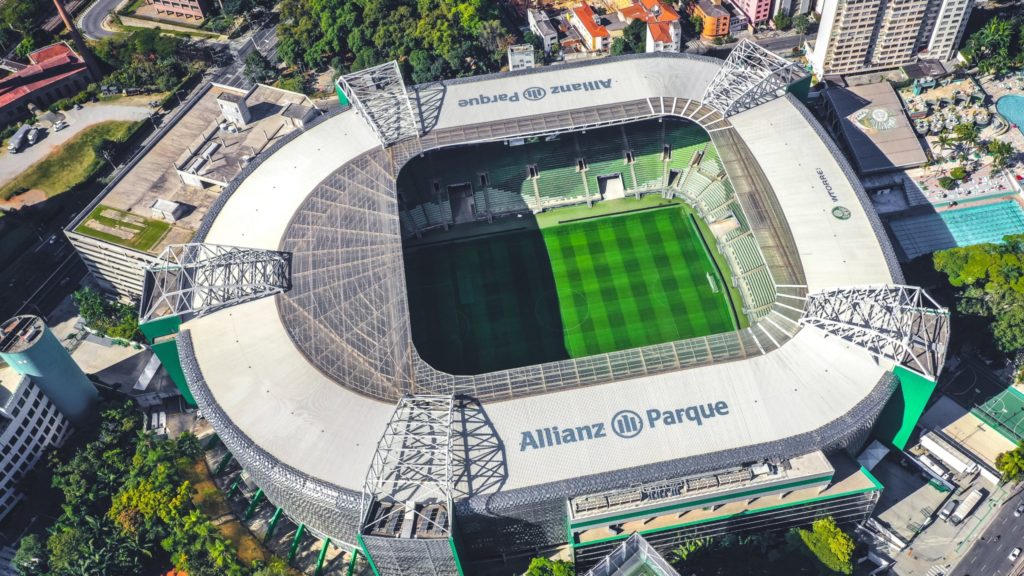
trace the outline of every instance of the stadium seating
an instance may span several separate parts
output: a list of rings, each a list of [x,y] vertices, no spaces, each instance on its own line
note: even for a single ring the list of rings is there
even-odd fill
[[[769,305],[775,300],[775,288],[771,276],[766,267],[761,267],[742,276],[740,284],[742,290],[745,294],[745,298],[749,311],[755,311]]]
[[[713,143],[709,142],[708,143],[704,150],[704,154],[700,164],[700,169],[706,174],[713,176],[717,176],[722,170],[722,165],[716,149]]]
[[[735,239],[726,245],[736,269],[742,274],[764,266],[764,262],[759,251],[756,241],[751,235],[745,235]]]
[[[636,189],[656,189],[665,185],[666,166],[663,157],[664,136],[663,123],[644,122],[636,124],[627,125],[623,127],[626,143],[626,148],[631,151],[634,157],[633,169]]]
[[[712,182],[702,190],[697,198],[706,211],[712,211],[726,204],[732,197],[732,190],[725,185],[721,180]]]
[[[671,151],[670,168],[683,171],[688,168],[695,153],[704,149],[709,140],[707,134],[697,126],[688,124],[669,123],[665,125],[665,143],[669,144]]]
[[[690,170],[687,174],[682,183],[682,191],[684,195],[694,201],[698,201],[703,191],[711,184],[711,179],[697,171]]]

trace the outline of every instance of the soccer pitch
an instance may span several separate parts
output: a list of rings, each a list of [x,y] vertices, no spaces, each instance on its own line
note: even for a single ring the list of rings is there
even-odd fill
[[[619,350],[730,331],[737,329],[729,302],[728,269],[717,270],[686,205],[654,198],[641,201],[627,199],[600,203],[593,208],[576,207],[543,214],[539,222],[525,218],[476,228],[483,233],[446,241],[442,232],[437,242],[424,242],[405,247],[406,275],[414,342],[421,356],[437,369],[456,374],[473,374]]]
[[[567,351],[571,357],[579,357],[729,331],[735,329],[722,284],[687,210],[677,204],[566,223],[543,230],[557,289]]]

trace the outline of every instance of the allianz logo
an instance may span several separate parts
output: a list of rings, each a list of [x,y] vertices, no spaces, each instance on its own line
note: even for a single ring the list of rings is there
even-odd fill
[[[521,91],[501,92],[490,94],[481,94],[477,96],[458,100],[458,107],[465,107],[487,105],[502,102],[514,103],[519,102],[523,99],[529,101],[539,101],[550,95],[566,94],[567,93],[597,91],[612,88],[613,80],[609,78],[576,83],[553,85],[548,87],[532,86]]]
[[[625,439],[635,438],[645,430],[691,423],[699,427],[712,418],[729,416],[730,412],[727,402],[719,401],[666,410],[655,408],[647,409],[642,415],[632,410],[622,410],[614,414],[608,422],[597,422],[580,426],[553,426],[521,432],[520,451],[535,450],[607,438],[609,431],[616,436]]]

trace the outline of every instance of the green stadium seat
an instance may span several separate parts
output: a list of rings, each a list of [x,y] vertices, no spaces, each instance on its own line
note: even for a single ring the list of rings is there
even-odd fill
[[[760,253],[755,239],[750,235],[745,235],[735,239],[726,245],[727,250],[730,255],[736,269],[742,274],[752,271],[765,265],[762,257]]]
[[[744,295],[748,306],[750,310],[756,310],[769,305],[774,302],[776,293],[774,285],[767,267],[762,267],[741,276],[739,284]]]

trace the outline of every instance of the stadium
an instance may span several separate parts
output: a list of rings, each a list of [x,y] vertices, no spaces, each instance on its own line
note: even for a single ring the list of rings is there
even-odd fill
[[[661,552],[692,538],[803,525],[824,514],[852,524],[868,517],[883,487],[854,459],[871,437],[899,447],[910,432],[944,361],[949,314],[904,280],[883,228],[847,162],[800,101],[810,83],[805,71],[745,41],[725,61],[683,54],[639,55],[406,87],[395,63],[344,76],[337,85],[342,110],[326,115],[252,160],[209,212],[193,244],[170,246],[147,273],[141,329],[154,343],[173,339],[188,390],[225,445],[266,498],[303,529],[366,556],[375,574],[471,574],[491,560],[564,547],[582,574],[637,532]]]

